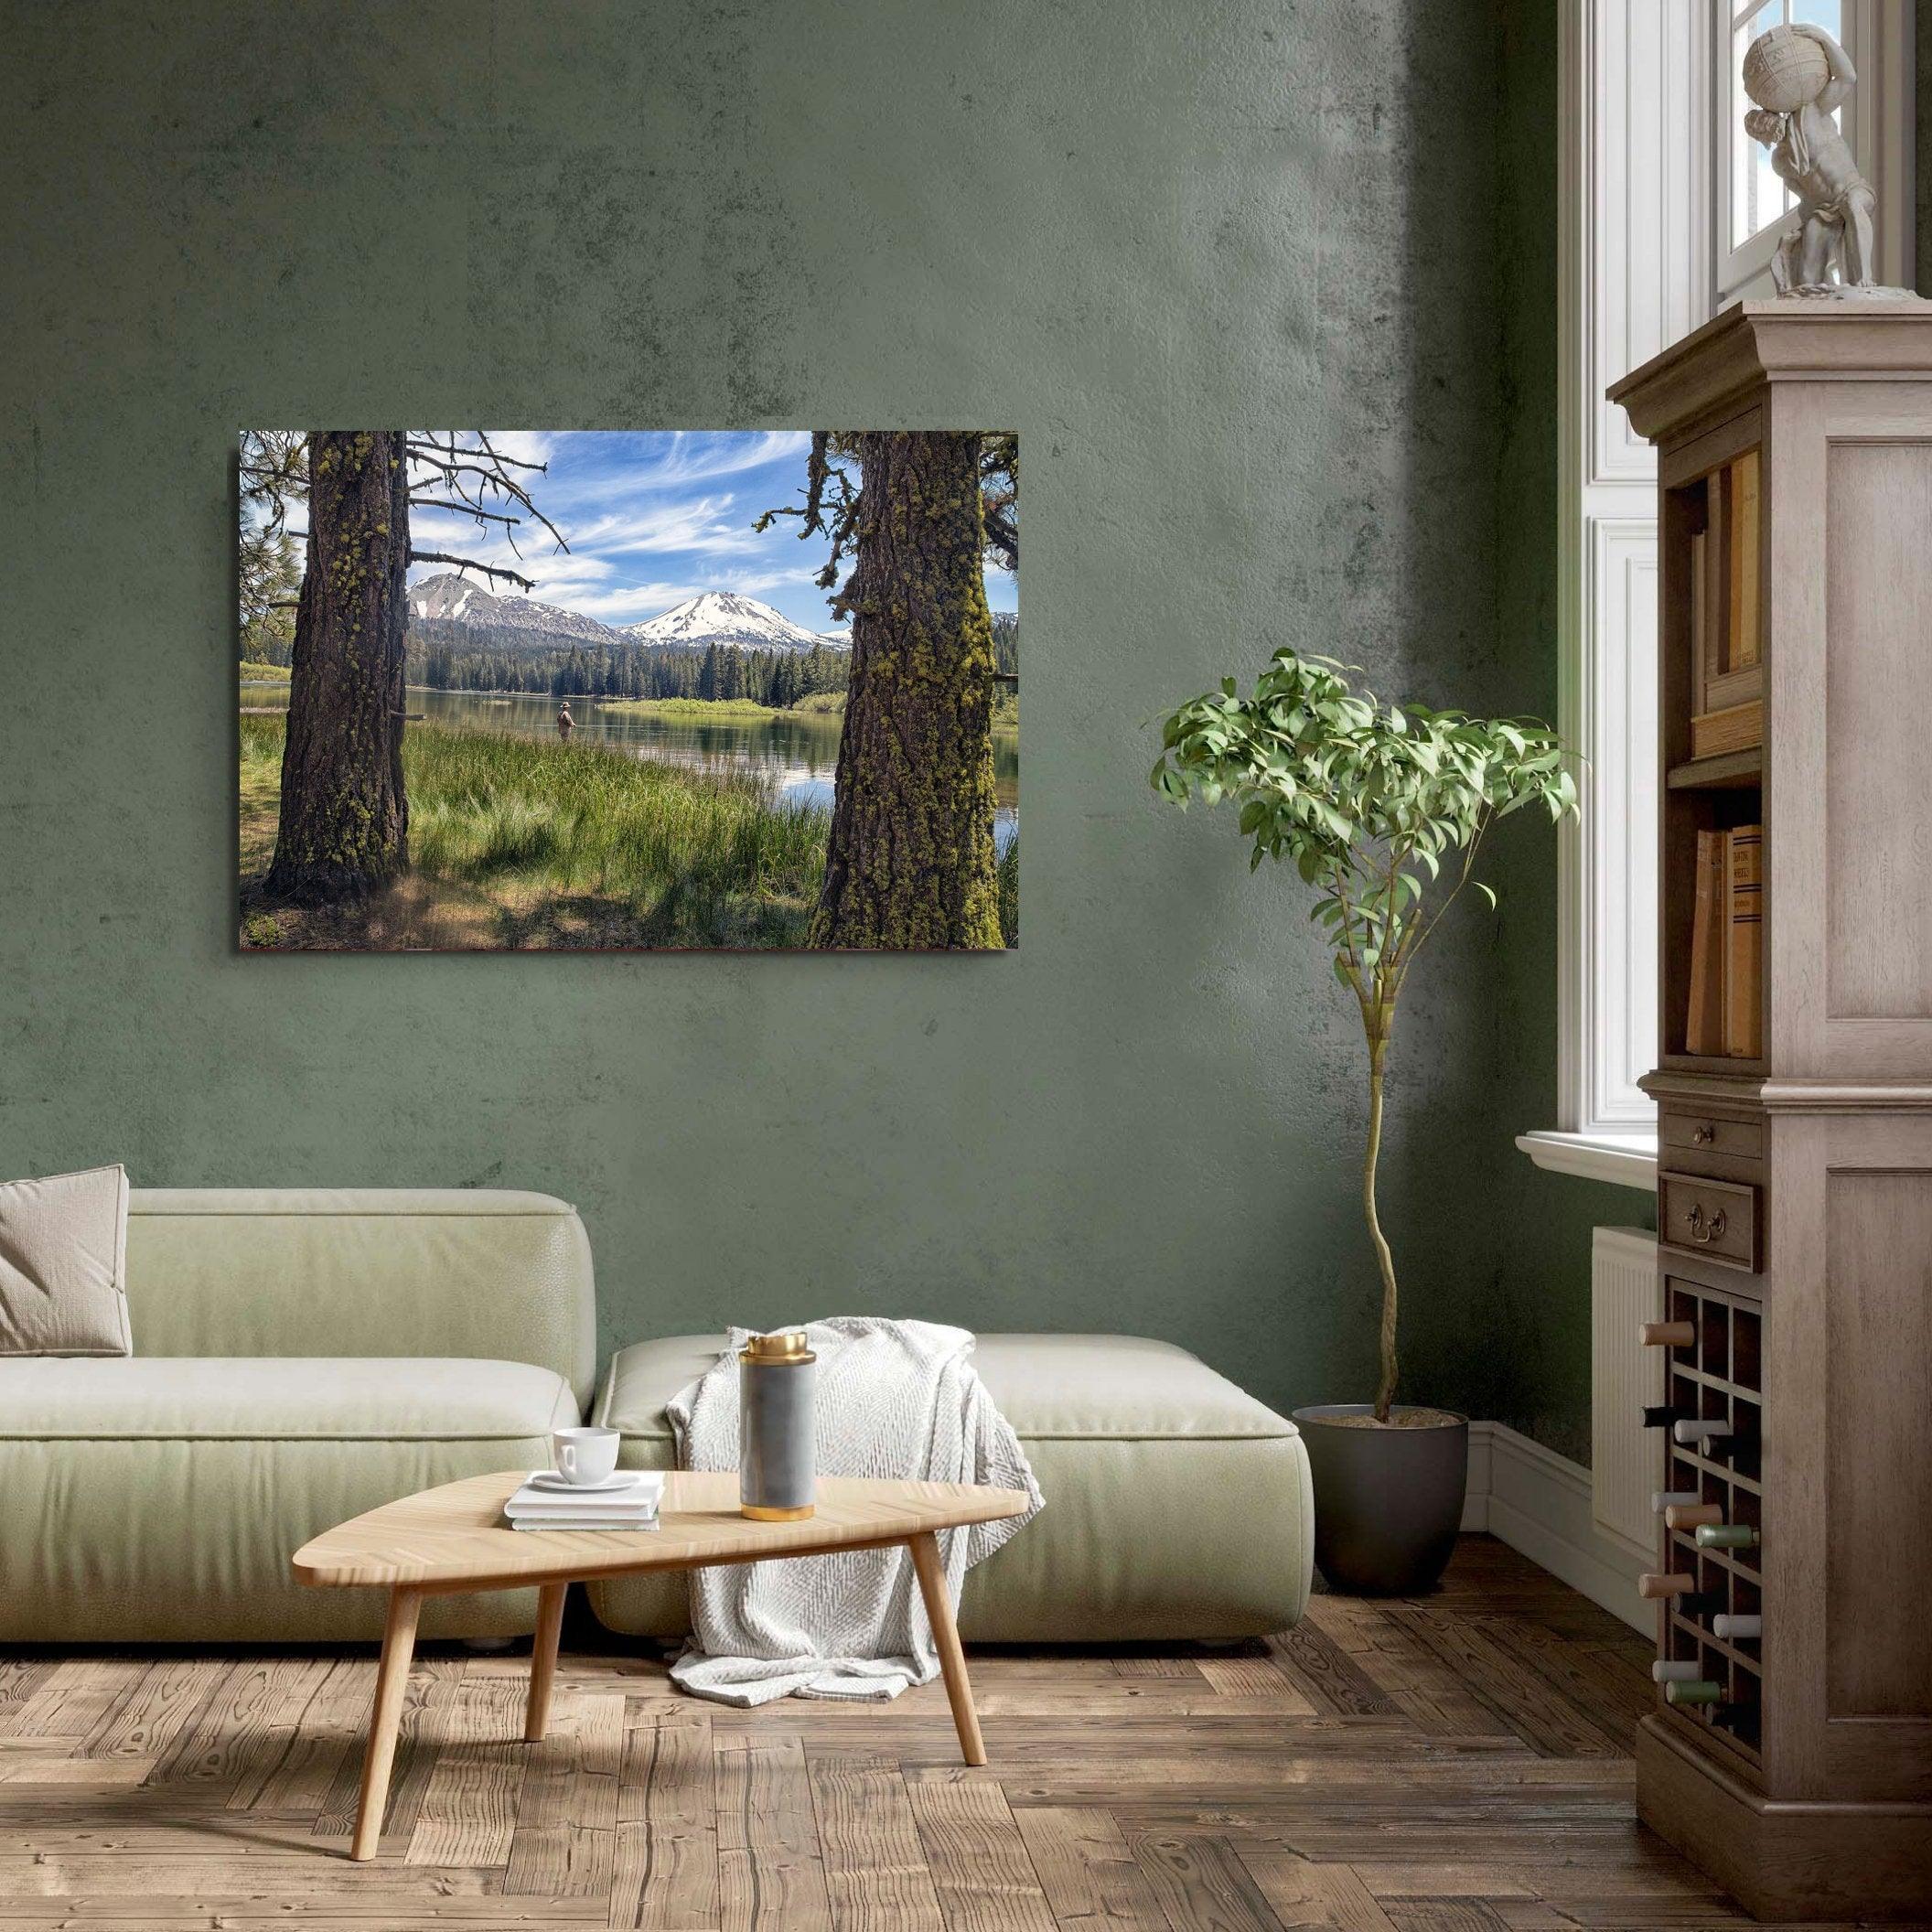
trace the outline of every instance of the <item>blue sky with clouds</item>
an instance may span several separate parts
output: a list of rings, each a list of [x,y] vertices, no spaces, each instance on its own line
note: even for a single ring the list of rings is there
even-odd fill
[[[487,432],[490,442],[501,453],[549,465],[543,475],[520,473],[538,505],[568,542],[568,553],[558,553],[539,525],[481,532],[474,521],[449,511],[418,506],[411,514],[413,544],[511,566],[537,582],[531,596],[618,627],[642,621],[708,589],[758,597],[809,630],[825,630],[834,625],[825,593],[811,581],[829,553],[822,536],[800,542],[797,519],[781,520],[761,536],[751,526],[762,510],[800,501],[810,437],[808,432]],[[1016,578],[989,569],[986,588],[993,609],[1017,608]],[[447,570],[446,564],[418,564],[410,573],[415,580]],[[495,595],[517,594],[501,582],[487,585]]]

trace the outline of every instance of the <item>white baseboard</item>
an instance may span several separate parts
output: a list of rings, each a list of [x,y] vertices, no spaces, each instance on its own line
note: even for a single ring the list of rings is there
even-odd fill
[[[1655,1611],[1637,1595],[1636,1578],[1653,1564],[1655,1552],[1637,1547],[1594,1521],[1590,1471],[1506,1426],[1493,1422],[1473,1421],[1470,1425],[1469,1472],[1462,1529],[1491,1533],[1645,1635],[1655,1630]]]

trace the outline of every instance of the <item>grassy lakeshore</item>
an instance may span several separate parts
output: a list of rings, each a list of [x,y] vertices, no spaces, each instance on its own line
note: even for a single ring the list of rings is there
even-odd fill
[[[745,699],[707,700],[686,698],[661,699],[602,699],[596,701],[600,711],[680,719],[719,722],[764,722],[785,714],[781,710]]]
[[[285,665],[276,665],[258,660],[244,660],[239,663],[239,673],[241,680],[248,682],[289,682],[292,678],[292,667]]]
[[[243,945],[253,948],[374,948],[789,947],[801,945],[822,875],[829,814],[819,807],[778,803],[755,777],[703,772],[581,742],[569,745],[412,724],[403,735],[412,872],[361,909],[312,913],[264,904],[258,887],[274,849],[284,726],[282,718],[243,715],[241,722],[241,858]]]

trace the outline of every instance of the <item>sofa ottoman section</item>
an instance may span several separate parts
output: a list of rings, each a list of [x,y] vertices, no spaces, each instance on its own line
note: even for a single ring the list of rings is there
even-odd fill
[[[991,1334],[979,1336],[974,1359],[988,1390],[1020,1435],[1046,1501],[1041,1516],[967,1578],[959,1616],[963,1636],[976,1642],[1066,1642],[1248,1637],[1288,1627],[1300,1617],[1311,1584],[1314,1513],[1305,1454],[1295,1426],[1178,1346],[1126,1336]],[[644,1343],[618,1352],[607,1369],[592,1420],[622,1430],[625,1467],[674,1467],[675,1449],[665,1407],[714,1360],[725,1337],[702,1335]],[[673,1638],[688,1630],[686,1584],[679,1576],[594,1583],[589,1599],[606,1626],[625,1634]]]

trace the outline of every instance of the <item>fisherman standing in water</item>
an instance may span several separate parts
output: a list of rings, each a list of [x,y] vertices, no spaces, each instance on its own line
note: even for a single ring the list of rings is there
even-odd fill
[[[560,704],[556,718],[556,726],[561,740],[567,744],[575,726],[566,700]]]

